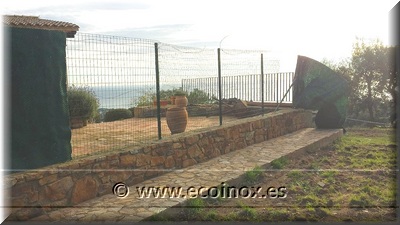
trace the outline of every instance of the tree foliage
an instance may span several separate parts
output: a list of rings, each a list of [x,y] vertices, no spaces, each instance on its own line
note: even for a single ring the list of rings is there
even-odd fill
[[[326,62],[331,68],[344,75],[350,83],[351,89],[351,93],[349,97],[349,103],[348,113],[350,117],[380,122],[394,122],[395,118],[394,104],[396,100],[396,93],[395,89],[396,85],[395,66],[394,62],[395,58],[395,52],[393,47],[384,46],[381,41],[377,40],[368,44],[364,40],[358,39],[353,46],[352,57],[348,60],[343,61],[336,65]]]
[[[203,104],[212,103],[215,98],[215,97],[213,94],[211,97],[204,91],[200,90],[196,88],[194,90],[190,92],[187,98],[188,98],[188,102],[191,104]]]
[[[99,108],[99,101],[93,90],[87,87],[83,87],[71,86],[67,88],[67,97],[68,101],[69,113],[71,117],[82,117],[86,119],[92,119],[96,117],[98,108]]]

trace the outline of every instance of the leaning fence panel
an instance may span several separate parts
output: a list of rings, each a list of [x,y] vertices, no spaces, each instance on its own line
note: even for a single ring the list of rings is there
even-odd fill
[[[78,33],[74,39],[67,39],[67,65],[68,89],[67,93],[69,104],[72,132],[73,157],[124,148],[154,140],[157,134],[155,117],[147,118],[134,110],[136,106],[151,104],[148,94],[155,89],[154,60],[154,51],[153,42],[147,40],[101,35]]]

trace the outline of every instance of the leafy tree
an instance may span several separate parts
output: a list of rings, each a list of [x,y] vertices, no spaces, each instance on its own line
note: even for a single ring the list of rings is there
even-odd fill
[[[386,117],[390,116],[390,113],[394,110],[391,106],[393,105],[395,99],[395,95],[396,80],[394,74],[394,49],[383,45],[381,41],[377,40],[371,44],[366,44],[363,40],[358,40],[353,47],[353,51],[351,61],[352,75],[351,73],[352,86],[358,99],[356,99],[359,107],[359,111],[363,111],[367,110],[370,121],[375,121],[377,116]]]
[[[362,39],[358,39],[353,46],[352,57],[337,64],[335,64],[327,60],[323,60],[324,64],[342,74],[349,81],[351,88],[351,92],[349,98],[349,103],[348,114],[352,117],[374,121],[386,122],[389,117],[391,122],[395,122],[395,111],[394,104],[396,100],[396,93],[395,89],[397,80],[395,75],[394,54],[394,48],[385,46],[378,39],[370,43],[366,43]]]

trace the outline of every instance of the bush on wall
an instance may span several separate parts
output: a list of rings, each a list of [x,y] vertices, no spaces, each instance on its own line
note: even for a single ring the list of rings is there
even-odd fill
[[[67,95],[69,110],[70,117],[81,117],[85,119],[90,120],[96,117],[99,106],[99,101],[95,94],[93,90],[92,90],[87,87],[82,87],[70,86],[67,90]]]
[[[213,95],[209,96],[206,92],[196,88],[192,91],[189,93],[185,91],[184,91],[180,88],[177,89],[173,88],[175,89],[161,90],[160,91],[160,99],[168,99],[172,96],[179,95],[186,95],[188,100],[189,104],[206,104],[213,103],[216,99],[217,98]],[[133,101],[132,104],[135,106],[148,106],[153,104],[153,99],[157,98],[154,92],[148,91]]]
[[[131,111],[127,109],[122,109],[123,108],[119,109],[112,109],[108,111],[105,115],[104,120],[104,122],[109,122],[118,120],[125,119],[133,117],[132,113]]]
[[[189,104],[204,104],[211,103],[214,101],[212,100],[216,98],[213,94],[210,99],[209,95],[204,91],[200,90],[196,88],[191,92],[190,92],[188,96],[187,96]]]

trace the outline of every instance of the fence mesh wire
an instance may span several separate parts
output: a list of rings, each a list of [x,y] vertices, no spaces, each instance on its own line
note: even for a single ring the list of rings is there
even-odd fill
[[[218,95],[218,84],[215,78],[217,74],[217,67],[216,54],[215,50],[185,47],[161,43],[159,47],[160,85],[161,92],[169,94],[177,89],[185,92],[188,100],[188,104],[186,108],[188,115],[186,130],[191,130],[218,125],[218,106],[215,101]],[[170,136],[172,131],[168,130],[167,122],[163,117],[162,124],[162,136]],[[212,82],[208,83],[196,82],[187,83],[183,80],[196,80],[197,78],[208,79]],[[169,96],[162,95],[164,98]]]
[[[101,35],[78,33],[75,38],[67,40],[67,59],[68,91],[70,110],[70,117],[76,117],[83,116],[85,120],[89,120],[89,125],[81,129],[72,129],[72,137],[73,157],[104,151],[123,148],[131,145],[145,142],[157,136],[156,119],[138,120],[132,117],[132,107],[139,103],[151,104],[140,98],[150,90],[155,90],[154,42],[148,40]],[[72,99],[73,94],[82,89],[89,91],[97,98],[99,106],[97,114],[92,116],[80,115],[90,105],[87,101],[87,95],[79,92],[77,98]],[[122,118],[131,118],[126,120],[115,122],[110,122]],[[75,107],[75,112],[70,109]]]
[[[156,140],[160,137],[170,136],[173,131],[169,128],[166,116],[169,109],[175,108],[173,96],[180,91],[186,94],[188,101],[186,109],[188,116],[186,131],[219,125],[222,118],[224,123],[243,117],[261,114],[259,104],[263,100],[267,103],[278,103],[292,84],[293,73],[279,73],[279,60],[274,59],[268,52],[220,49],[222,50],[185,47],[140,39],[80,33],[67,41],[67,63],[68,93],[71,123],[72,128],[83,126],[72,130],[73,158],[89,154],[126,148]],[[92,95],[97,99],[98,107],[92,116],[87,113],[92,104],[86,97]],[[219,83],[218,62],[221,70],[222,116],[220,118]],[[157,118],[157,75],[159,76],[160,128]],[[291,91],[282,102],[291,102]],[[245,109],[239,100],[247,101],[248,105]],[[79,117],[83,117],[84,121],[80,123],[74,120]],[[159,69],[157,74],[156,69],[157,64]]]

